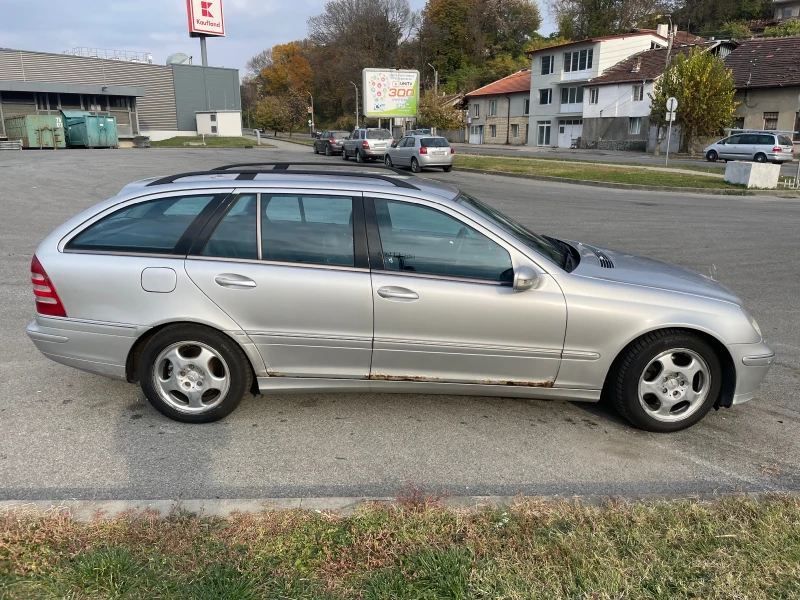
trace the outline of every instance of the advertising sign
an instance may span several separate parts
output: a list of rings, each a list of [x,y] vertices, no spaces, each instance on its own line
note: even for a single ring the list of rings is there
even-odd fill
[[[418,113],[419,89],[419,72],[415,70],[369,69],[363,69],[363,112],[368,117],[380,118],[391,117],[416,117]]]
[[[222,4],[224,0],[187,0],[187,10],[190,36],[194,37],[205,36],[216,36],[221,37],[225,36],[225,30]]]

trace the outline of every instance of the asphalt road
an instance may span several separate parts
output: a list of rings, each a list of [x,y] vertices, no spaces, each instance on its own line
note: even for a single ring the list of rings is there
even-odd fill
[[[39,241],[58,224],[139,178],[242,161],[279,158],[313,159],[310,149],[282,143],[279,150],[148,150],[28,152],[0,152],[0,304],[0,499],[162,499],[393,495],[410,480],[428,490],[462,495],[557,494],[627,495],[782,490],[800,490],[800,274],[797,257],[800,200],[630,192],[460,173],[426,175],[455,183],[490,202],[539,231],[670,260],[707,273],[715,264],[717,278],[742,296],[777,352],[777,360],[756,401],[711,414],[695,428],[677,434],[659,435],[636,431],[610,412],[596,405],[502,399],[401,395],[279,395],[247,398],[232,416],[217,424],[190,426],[169,421],[146,404],[138,387],[62,367],[43,358],[24,333],[34,311],[29,279],[29,261]]]

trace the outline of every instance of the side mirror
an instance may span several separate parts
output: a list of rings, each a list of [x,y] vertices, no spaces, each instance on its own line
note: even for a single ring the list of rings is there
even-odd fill
[[[534,288],[538,282],[539,276],[537,272],[530,267],[523,266],[515,269],[514,274],[513,290],[517,291],[525,291]]]

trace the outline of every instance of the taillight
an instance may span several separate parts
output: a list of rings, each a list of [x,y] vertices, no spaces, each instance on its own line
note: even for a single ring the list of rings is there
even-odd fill
[[[335,144],[336,142],[336,140],[332,138],[329,141],[330,144]]]
[[[50,316],[66,317],[67,315],[63,305],[53,285],[35,254],[31,264],[31,281],[33,285],[33,291],[35,298],[37,313]]]
[[[455,150],[452,146],[450,149],[450,153],[453,154],[455,154]]]
[[[424,146],[420,148],[419,153],[422,154],[427,154],[428,152],[428,151],[427,147]]]
[[[778,146],[775,146],[772,151],[775,152],[781,152],[783,151],[782,147]]]
[[[369,143],[367,140],[363,140],[365,141],[362,141],[362,148],[365,149],[369,149],[370,147]]]

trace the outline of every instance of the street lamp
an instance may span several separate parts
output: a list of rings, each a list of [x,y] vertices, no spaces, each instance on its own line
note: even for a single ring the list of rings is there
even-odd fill
[[[359,100],[358,87],[354,82],[350,81],[350,83],[354,86],[356,95],[356,128],[358,128],[359,124]]]
[[[311,137],[314,137],[314,101],[313,94],[309,93],[309,94],[311,101],[311,120],[310,129]]]
[[[438,70],[430,63],[426,63],[434,70],[435,80],[434,93],[437,98],[438,96]]]

